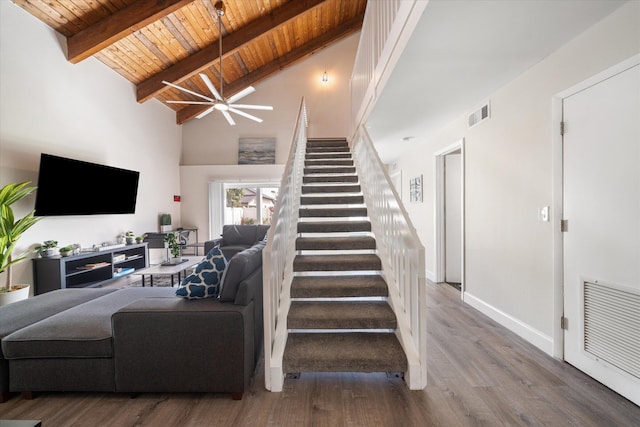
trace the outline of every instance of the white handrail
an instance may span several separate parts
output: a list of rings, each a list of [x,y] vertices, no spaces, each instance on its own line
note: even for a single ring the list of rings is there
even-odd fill
[[[425,250],[396,192],[391,180],[374,147],[364,127],[362,127],[353,142],[353,155],[368,211],[374,213],[370,218],[378,250],[378,254],[382,262],[384,275],[389,289],[389,302],[395,312],[398,322],[396,334],[407,355],[408,367],[405,379],[411,390],[419,390],[426,387],[427,373],[426,339],[427,335],[426,324]]]
[[[268,233],[267,243],[263,251],[263,287],[264,323],[265,387],[271,391],[282,391],[284,380],[282,361],[287,335],[286,324],[290,301],[290,288],[293,275],[292,269],[295,247],[302,180],[304,169],[304,154],[307,136],[307,119],[305,101],[303,97],[299,110],[288,160],[282,178],[271,226]]]

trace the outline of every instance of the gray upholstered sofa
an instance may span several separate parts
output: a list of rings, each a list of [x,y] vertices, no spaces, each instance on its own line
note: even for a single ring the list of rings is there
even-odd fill
[[[215,246],[219,246],[228,261],[234,256],[234,255],[264,240],[270,226],[268,225],[256,225],[244,224],[242,225],[223,225],[223,230],[220,238],[215,239],[205,242],[204,249],[206,253]]]
[[[0,361],[0,378],[5,400],[10,392],[21,392],[28,398],[33,392],[48,391],[174,392],[227,392],[239,400],[249,384],[261,353],[263,332],[262,299],[262,247],[253,247],[232,260],[227,267],[220,297],[188,300],[174,296],[176,289],[167,287],[111,289],[66,289],[51,292],[0,308],[0,334],[2,353]]]

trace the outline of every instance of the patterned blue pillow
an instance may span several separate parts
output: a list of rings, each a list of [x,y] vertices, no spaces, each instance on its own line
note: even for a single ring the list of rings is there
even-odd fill
[[[185,277],[176,291],[176,295],[188,299],[199,299],[213,297],[218,297],[221,279],[227,265],[227,261],[220,249],[218,245],[210,250],[206,256],[189,276]]]

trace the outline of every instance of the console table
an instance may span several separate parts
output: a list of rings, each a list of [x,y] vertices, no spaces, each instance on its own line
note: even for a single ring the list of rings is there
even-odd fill
[[[80,254],[64,257],[58,256],[33,259],[34,296],[57,289],[70,288],[98,287],[117,278],[131,274],[138,270],[148,267],[148,250],[147,243],[140,243],[96,251],[84,252]]]

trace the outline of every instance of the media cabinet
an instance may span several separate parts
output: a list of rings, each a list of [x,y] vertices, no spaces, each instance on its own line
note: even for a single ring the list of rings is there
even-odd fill
[[[53,290],[67,288],[99,287],[117,278],[122,277],[149,266],[149,260],[147,243],[141,243],[121,247],[111,248],[64,257],[58,256],[33,259],[34,295],[42,294]]]

